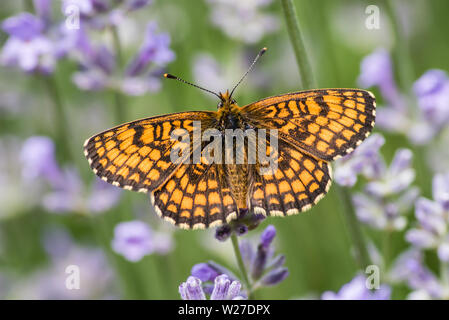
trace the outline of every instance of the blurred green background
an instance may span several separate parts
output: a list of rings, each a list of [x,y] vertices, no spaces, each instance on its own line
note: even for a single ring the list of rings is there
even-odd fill
[[[84,246],[101,248],[106,254],[108,263],[113,270],[111,296],[115,298],[160,299],[178,299],[178,285],[187,278],[193,264],[213,260],[227,266],[238,274],[234,256],[229,243],[220,243],[213,238],[213,231],[189,231],[177,230],[158,220],[146,195],[125,191],[119,206],[101,214],[77,213],[54,214],[46,212],[38,206],[25,204],[31,196],[4,184],[0,190],[9,190],[15,201],[22,204],[14,207],[0,205],[0,272],[4,280],[0,282],[0,293],[3,298],[23,298],[23,292],[16,289],[17,285],[32,286],[37,272],[46,269],[52,263],[42,245],[42,240],[48,230],[54,228],[66,229],[77,243]],[[157,21],[160,30],[170,34],[176,59],[167,66],[166,70],[187,80],[194,80],[193,64],[198,54],[207,53],[213,56],[226,73],[227,88],[233,86],[258,50],[265,46],[269,49],[248,78],[237,91],[236,100],[241,106],[267,96],[301,90],[298,71],[283,17],[280,1],[273,1],[264,11],[276,16],[279,29],[265,35],[260,41],[250,44],[228,37],[211,22],[211,6],[205,1],[171,0],[157,1],[129,17],[141,29],[149,19]],[[351,251],[351,244],[336,191],[332,187],[330,193],[310,211],[293,217],[267,219],[260,227],[245,237],[255,236],[268,223],[277,227],[276,250],[287,257],[286,264],[291,273],[281,285],[256,291],[256,297],[263,299],[286,299],[317,295],[326,290],[337,290],[357,273],[357,266]],[[384,14],[382,1],[368,1],[294,0],[318,87],[356,87],[361,58],[380,47],[394,50],[395,40],[390,21]],[[126,121],[172,112],[191,110],[215,110],[217,101],[213,97],[174,81],[163,81],[161,91],[138,97],[127,97],[123,117],[119,123],[115,116],[113,94],[107,91],[87,92],[79,90],[70,79],[77,66],[73,61],[62,60],[58,64],[55,77],[69,115],[72,149],[75,154],[77,167],[86,183],[95,179],[82,152],[83,141],[91,135]],[[53,111],[44,83],[39,77],[25,74],[14,69],[1,67],[0,79],[0,104],[14,103],[15,112],[0,107],[0,137],[17,137],[19,141],[34,135],[51,136],[58,142]],[[444,0],[396,1],[407,32],[414,79],[430,68],[449,70],[449,41],[447,41],[449,2]],[[173,231],[175,250],[166,255],[151,254],[135,264],[112,252],[110,245],[116,223],[135,218],[146,220],[156,229]],[[388,162],[398,147],[411,147],[403,136],[387,134],[383,152]],[[365,7],[371,4],[380,5],[380,30],[368,30],[365,26]],[[7,0],[2,3],[0,20],[26,9],[27,2]],[[416,183],[424,196],[430,196],[431,177],[427,169],[417,170]],[[393,256],[406,246],[402,232],[394,235]],[[134,54],[139,45],[138,40],[122,47],[127,60]],[[380,243],[379,233],[365,230],[374,243]],[[394,291],[394,298],[404,298],[407,291],[400,288]],[[120,37],[140,38],[143,34],[124,34]],[[8,35],[1,33],[0,42],[6,41]],[[105,298],[110,295],[102,293],[94,298]],[[60,13],[58,0],[53,11]],[[20,171],[10,173],[20,178]],[[415,161],[423,161],[417,153]],[[61,164],[65,160],[58,154]]]

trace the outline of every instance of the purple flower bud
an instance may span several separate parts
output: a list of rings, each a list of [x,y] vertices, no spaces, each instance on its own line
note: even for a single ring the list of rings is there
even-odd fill
[[[289,274],[288,269],[286,268],[278,268],[270,271],[265,275],[261,278],[260,282],[264,285],[269,286],[273,286],[278,284],[284,280]]]
[[[191,271],[191,275],[199,279],[204,282],[211,281],[213,281],[220,273],[208,263],[200,263],[193,266]]]
[[[101,69],[107,74],[111,74],[115,68],[115,59],[113,55],[110,51],[106,46],[100,46],[96,52],[94,58],[93,63]]]
[[[386,300],[390,299],[391,292],[391,288],[385,285],[381,285],[379,289],[371,290],[367,288],[366,283],[366,278],[362,275],[358,275],[348,283],[342,286],[338,293],[328,291],[324,293],[321,298],[323,300]]]
[[[215,284],[210,299],[213,300],[231,300],[237,298],[240,294],[241,286],[240,282],[236,281],[231,281],[227,276],[223,274],[215,278]]]
[[[436,93],[440,91],[448,80],[447,74],[442,70],[432,69],[427,71],[415,82],[413,86],[413,90],[418,97],[421,97],[427,95]]]
[[[221,226],[217,228],[216,227],[215,238],[220,241],[224,241],[228,239],[230,236],[232,232],[232,229],[230,225],[226,224],[225,224]]]
[[[267,258],[268,254],[267,253],[267,248],[260,244],[257,249],[255,257],[253,261],[252,266],[251,275],[254,280],[256,280],[260,278],[264,271],[266,266]]]
[[[151,254],[154,250],[154,246],[152,242],[152,234],[150,228],[146,223],[139,221],[120,222],[114,229],[114,238],[111,245],[114,251],[124,256],[128,261],[136,262],[142,259],[146,255]]]
[[[262,233],[260,239],[261,243],[264,248],[268,248],[276,235],[276,230],[274,226],[272,225],[270,225],[266,227],[266,228]]]
[[[62,172],[56,161],[55,152],[55,146],[53,142],[50,138],[42,136],[35,136],[27,139],[24,143],[21,150],[20,159],[23,167],[22,172],[22,176],[26,179],[35,179],[41,177],[45,179],[54,186],[59,186],[62,178]]]
[[[179,287],[179,292],[183,300],[206,300],[205,294],[201,286],[201,280],[192,276],[188,277],[187,281],[182,283]]]
[[[240,242],[239,246],[243,261],[247,267],[248,268],[250,267],[252,262],[255,255],[255,251],[253,247],[250,242],[245,239],[244,239]]]
[[[103,212],[112,208],[119,202],[121,194],[121,190],[109,184],[98,178],[97,177],[94,184],[93,189],[87,201],[87,206],[90,212]]]
[[[36,12],[39,17],[47,24],[50,22],[51,16],[51,8],[52,10],[51,4],[51,0],[33,0],[33,4]]]
[[[267,269],[269,268],[274,269],[278,268],[284,265],[286,259],[284,255],[277,255],[276,257],[267,264]]]
[[[416,229],[412,229],[407,232],[405,237],[407,241],[414,245],[415,247],[420,248],[428,248],[432,247],[436,244],[435,242],[435,238],[432,234],[425,230]]]
[[[441,207],[438,203],[429,200],[425,198],[419,198],[415,205],[415,214],[421,226],[433,234],[437,235],[441,235],[445,233],[446,229],[446,224],[444,218],[443,211]]]
[[[41,35],[44,28],[42,21],[33,15],[25,12],[15,16],[6,19],[2,24],[2,29],[6,32],[11,36],[16,37],[24,41],[29,41]]]
[[[394,105],[398,104],[399,96],[393,74],[392,62],[389,53],[384,49],[378,49],[364,58],[361,64],[361,71],[358,80],[360,85],[367,88],[375,86],[378,86],[382,93],[382,94],[390,103]]]
[[[225,300],[227,297],[228,292],[231,282],[227,277],[226,275],[220,275],[215,278],[215,285],[213,291],[211,295],[211,300]]]
[[[126,2],[126,5],[127,9],[131,11],[140,9],[152,3],[152,0],[130,0]]]
[[[144,72],[148,66],[149,63],[153,63],[157,65],[164,65],[174,60],[175,56],[173,52],[169,48],[170,42],[170,38],[169,34],[165,33],[156,34],[157,27],[156,23],[149,23],[147,27],[145,42],[139,51],[137,55],[133,58],[126,71],[126,76],[136,76]]]
[[[449,78],[445,72],[441,70],[434,70],[430,70],[423,74],[415,83],[413,88],[418,99],[418,104],[425,118],[433,124],[439,127],[439,126],[443,125],[449,121]]]
[[[235,232],[237,236],[241,236],[245,235],[248,231],[248,227],[247,226],[242,224],[243,225],[239,225],[235,227]]]

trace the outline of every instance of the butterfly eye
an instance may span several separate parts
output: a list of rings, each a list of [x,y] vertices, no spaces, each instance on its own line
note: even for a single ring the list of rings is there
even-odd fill
[[[219,108],[223,107],[223,102],[221,102],[223,101],[219,102],[217,107]]]
[[[236,100],[232,99],[231,104],[235,104],[236,102]]]

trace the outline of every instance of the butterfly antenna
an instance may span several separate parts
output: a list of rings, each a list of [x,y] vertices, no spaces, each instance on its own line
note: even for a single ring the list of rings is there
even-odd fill
[[[267,48],[265,47],[261,49],[246,72],[234,87],[231,92],[230,97],[232,97],[233,93],[235,90],[240,84],[252,69],[255,64],[260,57],[267,51]]]
[[[212,94],[216,96],[221,99],[220,95],[210,90],[209,90],[197,85],[184,80],[171,74],[166,73],[165,72],[164,77],[168,79],[173,79],[177,80],[181,82],[189,85],[207,92]]]

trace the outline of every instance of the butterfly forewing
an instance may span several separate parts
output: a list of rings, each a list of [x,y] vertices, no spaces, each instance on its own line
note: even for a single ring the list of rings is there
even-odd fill
[[[193,121],[200,121],[203,129],[208,127],[215,112],[184,112],[163,116],[154,117],[135,121],[111,129],[94,136],[87,140],[84,146],[84,152],[94,173],[104,180],[116,186],[135,191],[146,192],[152,191],[161,186],[182,163],[172,162],[170,154],[179,141],[171,139],[171,131],[182,128],[188,132],[192,142]]]
[[[328,161],[334,160],[349,153],[368,136],[374,126],[375,116],[375,99],[371,92],[358,89],[325,89],[321,90],[311,90],[271,97],[246,106],[242,108],[243,115],[248,122],[257,127],[278,129],[280,139],[297,146],[307,153],[317,158]]]

